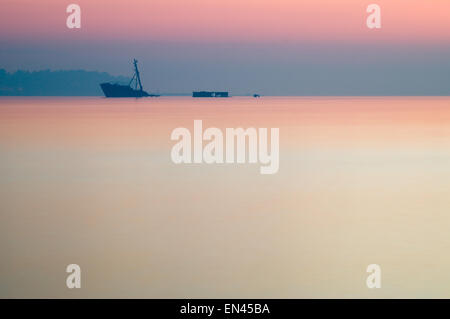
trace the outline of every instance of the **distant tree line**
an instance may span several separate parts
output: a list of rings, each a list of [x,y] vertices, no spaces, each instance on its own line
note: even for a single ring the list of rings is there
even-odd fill
[[[0,96],[98,96],[103,95],[99,84],[105,82],[129,83],[130,79],[122,76],[113,76],[105,72],[88,71],[80,70],[69,70],[53,71],[49,70],[33,71],[27,71],[19,70],[13,73],[6,72],[4,69],[0,69]]]

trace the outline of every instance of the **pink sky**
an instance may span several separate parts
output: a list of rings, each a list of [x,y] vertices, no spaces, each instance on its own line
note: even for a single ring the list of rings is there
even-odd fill
[[[367,42],[434,44],[450,44],[450,0],[338,0],[165,0],[73,0],[69,1],[57,0],[2,0],[0,15],[0,39],[8,39],[48,41],[74,36],[74,32],[78,32],[76,37],[88,40],[125,40],[133,42],[149,41],[252,42],[280,42],[358,43]],[[64,8],[71,3],[78,3],[82,9],[82,29],[76,31],[66,29],[65,22],[67,15]],[[368,15],[365,11],[370,3],[380,4],[382,11],[382,30],[369,30],[364,23]]]

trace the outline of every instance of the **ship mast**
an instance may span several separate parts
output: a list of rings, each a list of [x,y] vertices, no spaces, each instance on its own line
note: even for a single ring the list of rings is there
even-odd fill
[[[137,83],[139,86],[139,90],[142,91],[143,89],[141,82],[140,75],[138,70],[137,63],[138,61],[135,59],[134,58],[133,65],[134,63],[135,74],[137,82]]]

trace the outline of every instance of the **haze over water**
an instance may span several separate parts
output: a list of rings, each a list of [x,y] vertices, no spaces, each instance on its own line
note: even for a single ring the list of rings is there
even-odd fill
[[[450,266],[448,230],[450,226],[450,97],[344,98],[282,97],[203,99],[161,97],[156,99],[54,98],[0,98],[0,252],[0,297],[43,297],[250,298],[380,297],[391,298],[429,297],[449,298]],[[260,175],[259,164],[175,165],[170,158],[170,151],[175,142],[170,140],[171,131],[178,127],[192,128],[195,119],[203,120],[203,127],[256,127],[280,127],[280,168],[276,175]],[[72,263],[80,264],[82,271],[82,288],[70,290],[65,286],[65,267]],[[366,266],[374,263],[382,267],[382,289],[369,290],[366,286]]]

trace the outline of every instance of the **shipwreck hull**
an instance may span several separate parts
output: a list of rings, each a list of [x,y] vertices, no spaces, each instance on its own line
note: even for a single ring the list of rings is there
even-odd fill
[[[100,85],[105,97],[113,97],[117,98],[122,97],[143,97],[154,96],[156,95],[151,95],[146,92],[142,90],[135,90],[130,87],[131,86],[115,84],[107,83],[102,83]]]

